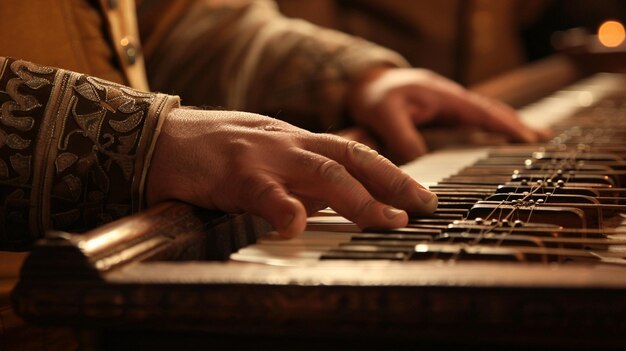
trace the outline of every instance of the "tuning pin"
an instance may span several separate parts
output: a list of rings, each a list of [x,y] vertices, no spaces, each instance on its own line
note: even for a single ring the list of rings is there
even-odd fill
[[[527,185],[528,184],[528,180],[526,179],[522,179],[521,182],[522,185]]]
[[[548,196],[552,195],[552,192],[547,192],[544,194]]]
[[[565,183],[563,180],[558,180],[556,186],[559,187],[563,187]]]
[[[544,199],[537,199],[536,203],[539,204],[540,204],[544,203]]]
[[[484,218],[478,217],[474,219],[475,223],[481,225],[479,224],[483,224],[484,220],[482,219]]]
[[[492,225],[497,225],[499,222],[499,220],[497,219],[492,219],[491,222]]]
[[[533,160],[531,159],[526,159],[524,162],[526,168],[528,169],[532,168],[533,162]]]
[[[583,143],[579,144],[578,143],[577,147],[579,151],[584,152],[590,151],[590,146],[585,144],[581,144]]]
[[[548,186],[552,186],[553,184],[553,180],[550,178],[549,177],[546,181],[546,183]]]
[[[523,222],[520,220],[515,220],[513,224],[514,227],[521,227],[523,226]]]
[[[508,219],[503,219],[501,222],[501,226],[506,227],[510,226],[510,221],[509,223]]]

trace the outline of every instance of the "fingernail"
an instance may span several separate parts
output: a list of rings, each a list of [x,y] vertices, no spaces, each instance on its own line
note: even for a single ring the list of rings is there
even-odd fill
[[[418,190],[417,192],[419,197],[423,204],[422,206],[426,212],[434,212],[437,207],[438,203],[438,199],[436,195],[428,190],[421,188],[417,188]]]
[[[400,215],[404,213],[404,211],[388,206],[387,206],[383,209],[383,213],[388,219],[392,220],[396,218]]]
[[[379,155],[378,152],[362,144],[357,144],[353,149],[353,153],[355,158],[362,161],[366,161],[371,160],[375,158]]]
[[[419,186],[415,188],[417,190],[417,194],[421,201],[425,203],[431,201],[433,197],[436,198],[435,194],[424,187],[420,186]]]

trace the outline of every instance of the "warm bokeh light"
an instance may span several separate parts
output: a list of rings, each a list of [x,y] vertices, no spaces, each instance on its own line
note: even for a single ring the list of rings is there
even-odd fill
[[[600,41],[604,46],[609,47],[616,47],[622,44],[626,37],[626,32],[623,25],[619,22],[615,21],[606,21],[598,28],[598,37]]]

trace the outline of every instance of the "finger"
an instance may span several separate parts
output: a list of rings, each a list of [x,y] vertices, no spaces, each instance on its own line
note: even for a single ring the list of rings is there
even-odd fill
[[[521,122],[513,110],[498,106],[477,95],[469,94],[456,95],[450,99],[450,108],[454,109],[461,118],[464,118],[471,124],[479,126],[484,130],[498,132],[505,134],[514,141],[531,142],[536,142],[538,138],[535,133]]]
[[[376,150],[380,149],[380,145],[373,136],[364,129],[360,127],[354,127],[341,130],[336,133],[336,134],[346,139],[353,140],[368,146],[369,147]]]
[[[386,148],[386,151],[390,158],[400,163],[404,163],[412,160],[419,156],[425,154],[428,150],[424,140],[415,128],[410,111],[405,100],[390,97],[386,102],[376,109],[376,116],[369,116],[363,123],[377,135],[379,136]]]
[[[533,129],[537,134],[539,138],[541,141],[545,141],[549,140],[554,137],[554,133],[552,130],[548,129],[540,128],[542,129]]]
[[[518,132],[518,135],[511,135],[515,141],[530,142],[536,142],[542,139],[545,134],[545,132],[530,127],[523,123],[519,117],[516,111],[504,103],[475,94],[472,93],[470,98],[475,100],[476,104],[483,107],[488,115],[486,121],[489,126],[494,128],[488,130],[507,133],[507,131],[514,131]],[[499,126],[497,122],[502,122],[503,126]]]
[[[325,202],[338,213],[357,224],[360,228],[377,227],[391,228],[407,226],[408,216],[405,211],[386,205],[374,199],[359,181],[354,178],[344,167],[335,161],[321,155],[301,149],[292,168],[296,171],[288,175],[287,182],[289,189],[298,196]]]
[[[487,98],[463,89],[460,85],[441,77],[432,78],[428,91],[437,91],[442,95],[438,98],[442,101],[441,108],[442,114],[470,125],[478,126],[488,131],[501,132],[516,141],[531,142],[537,142],[540,136],[531,128],[522,123],[515,111],[506,105],[495,100]],[[413,89],[410,98],[417,104],[422,103],[425,97],[423,89]]]
[[[337,161],[347,167],[348,171],[357,179],[378,199],[393,206],[404,209],[412,213],[433,213],[437,206],[437,196],[426,189],[408,175],[375,151],[362,144],[329,135],[319,135],[320,142],[312,142],[306,145],[310,150]]]
[[[268,175],[262,174],[256,174],[249,177],[241,183],[241,190],[239,199],[240,207],[243,210],[261,217],[268,221],[281,237],[290,238],[294,237],[303,232],[306,225],[307,211],[301,202],[287,192],[284,186]]]

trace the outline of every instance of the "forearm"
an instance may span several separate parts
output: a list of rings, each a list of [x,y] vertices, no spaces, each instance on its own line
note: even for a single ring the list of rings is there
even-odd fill
[[[278,117],[310,130],[325,131],[345,125],[345,107],[347,91],[356,78],[375,65],[406,66],[406,62],[399,55],[365,41],[333,31],[320,28],[299,20],[288,19],[279,14],[271,1],[240,1],[226,5],[215,2],[195,2],[168,31],[147,39],[146,46],[153,48],[147,54],[148,73],[153,86],[163,91],[174,91],[182,96],[187,104],[205,105],[256,112]]]
[[[163,116],[178,103],[177,98],[160,94],[139,92],[126,87],[70,71],[40,66],[24,61],[0,58],[0,101],[1,107],[0,130],[0,192],[3,202],[0,230],[0,249],[25,249],[49,228],[73,231],[80,231],[131,213],[141,208],[146,173],[157,131]]]

